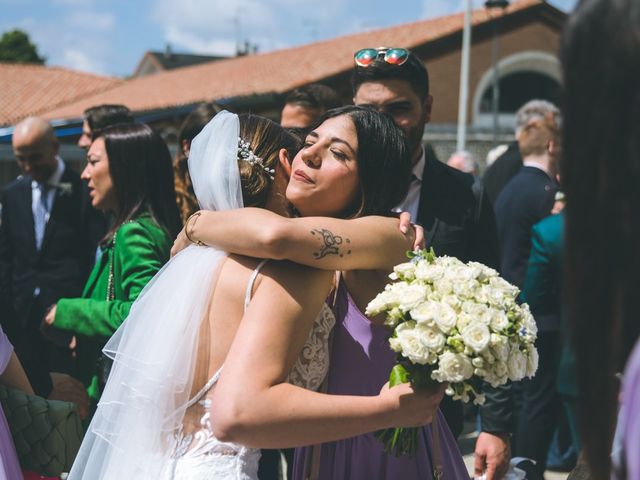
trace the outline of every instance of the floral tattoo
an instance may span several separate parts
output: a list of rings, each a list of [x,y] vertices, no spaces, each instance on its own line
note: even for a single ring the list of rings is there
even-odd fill
[[[314,259],[321,259],[329,255],[337,255],[340,257],[351,254],[350,243],[350,239],[337,235],[327,229],[313,229],[310,233],[312,235],[320,238],[322,243],[318,252],[313,252]],[[341,250],[342,244],[346,245]]]

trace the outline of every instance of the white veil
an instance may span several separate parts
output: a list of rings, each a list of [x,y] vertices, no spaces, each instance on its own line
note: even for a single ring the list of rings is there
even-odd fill
[[[209,301],[212,286],[217,278],[220,263],[226,254],[214,248],[191,245],[170,260],[147,285],[134,303],[126,320],[102,350],[115,361],[97,409],[70,473],[70,479],[107,479],[158,478],[169,460],[168,435],[181,425],[191,391],[196,358],[198,332]],[[202,209],[223,210],[243,207],[242,194],[237,161],[239,121],[236,115],[224,111],[217,114],[193,141],[189,159],[189,168],[197,198]]]

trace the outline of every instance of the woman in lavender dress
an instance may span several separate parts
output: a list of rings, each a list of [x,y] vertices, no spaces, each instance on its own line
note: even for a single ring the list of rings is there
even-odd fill
[[[28,394],[33,395],[33,390],[15,353],[13,347],[2,330],[0,328],[0,384],[11,388],[15,388],[23,391]],[[22,479],[23,475],[18,460],[15,448],[4,412],[0,408],[0,480],[15,480]]]
[[[298,480],[311,478],[341,480],[390,479],[421,479],[464,480],[469,476],[456,442],[442,414],[439,410],[433,423],[420,429],[416,457],[396,457],[385,453],[382,444],[372,433],[324,444],[319,447],[309,447],[296,450],[294,466],[294,478]],[[389,330],[384,326],[374,324],[361,312],[372,297],[358,282],[358,272],[346,272],[339,286],[335,307],[336,323],[333,334],[330,366],[327,383],[327,393],[338,395],[374,395],[389,378],[389,373],[395,363],[396,355],[388,346]],[[438,478],[434,472],[437,466],[441,474]],[[356,292],[353,297],[348,288]]]

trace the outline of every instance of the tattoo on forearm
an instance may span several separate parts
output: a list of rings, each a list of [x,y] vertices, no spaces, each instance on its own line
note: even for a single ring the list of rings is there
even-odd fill
[[[321,259],[329,255],[338,255],[340,258],[351,254],[350,243],[350,239],[335,234],[327,229],[314,229],[310,231],[311,235],[320,238],[321,242],[320,250],[317,252],[313,252],[314,259]]]

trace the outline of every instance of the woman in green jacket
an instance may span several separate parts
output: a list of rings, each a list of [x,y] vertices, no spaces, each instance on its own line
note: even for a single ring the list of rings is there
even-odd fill
[[[88,182],[93,206],[111,215],[115,221],[101,243],[100,254],[85,286],[82,298],[62,299],[52,308],[45,318],[45,323],[75,333],[77,343],[78,377],[86,386],[94,404],[109,373],[101,352],[105,343],[127,317],[132,304],[146,285],[168,259],[172,240],[181,227],[175,197],[170,152],[161,137],[145,124],[116,125],[103,130],[94,140],[88,152],[88,163],[81,176]]]

